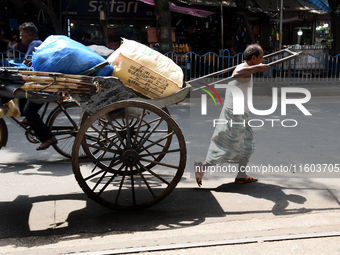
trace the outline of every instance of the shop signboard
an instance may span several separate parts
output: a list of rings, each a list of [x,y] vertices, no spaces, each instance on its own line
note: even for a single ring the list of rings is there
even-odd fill
[[[136,0],[108,0],[107,5],[110,17],[150,17],[155,16],[155,7],[141,2]],[[71,4],[68,10],[68,15],[73,16],[73,15],[82,16],[100,16],[100,11],[104,11],[103,8],[103,1],[99,0],[79,0],[72,4]],[[63,0],[62,10],[65,10],[67,5],[68,5],[68,0]],[[65,11],[61,12],[65,15]]]

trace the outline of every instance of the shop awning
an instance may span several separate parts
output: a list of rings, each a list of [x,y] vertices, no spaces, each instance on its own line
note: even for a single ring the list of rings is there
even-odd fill
[[[328,0],[306,0],[306,1],[315,6],[328,13],[331,13],[332,11],[329,6],[328,4]]]
[[[235,1],[229,0],[193,0],[178,0],[176,1],[181,2],[190,5],[196,5],[213,6],[221,6],[221,4],[225,7],[236,7],[236,5]]]
[[[308,11],[317,13],[321,14],[325,13],[329,13],[332,11],[331,10],[326,2],[327,0],[284,0],[283,4],[285,12],[286,11]],[[279,10],[280,0],[278,1],[258,0],[255,0],[256,2],[260,7],[263,11],[274,12],[280,11]]]
[[[169,0],[170,9],[171,11],[180,13],[194,16],[198,17],[202,17],[205,18],[213,14],[214,12],[207,11],[195,8],[178,6],[173,3],[170,1]],[[154,0],[138,0],[140,1],[147,4],[151,5],[155,5],[154,2]]]

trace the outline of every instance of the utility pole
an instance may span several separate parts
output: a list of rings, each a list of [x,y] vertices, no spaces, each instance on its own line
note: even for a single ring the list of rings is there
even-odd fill
[[[283,16],[283,0],[280,0],[280,17],[279,32],[279,50],[283,49],[282,48],[282,38],[283,34],[282,30]]]
[[[224,33],[223,18],[223,1],[221,0],[221,53],[220,53],[221,55],[224,49]]]
[[[105,45],[107,47],[109,47],[108,38],[108,28],[107,30],[108,24],[108,18],[109,12],[107,2],[107,0],[103,0],[103,6],[104,18],[103,23],[104,21],[104,29],[103,33],[104,31]]]

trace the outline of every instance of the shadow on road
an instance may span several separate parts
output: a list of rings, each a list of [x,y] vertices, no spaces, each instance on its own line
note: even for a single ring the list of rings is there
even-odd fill
[[[250,196],[255,198],[264,199],[271,201],[275,204],[271,210],[274,215],[282,215],[297,214],[306,213],[311,211],[311,209],[302,208],[294,210],[287,210],[290,201],[291,202],[299,204],[304,204],[307,200],[306,198],[300,195],[292,194],[285,194],[283,190],[287,188],[281,186],[257,182],[255,183],[242,185],[233,183],[229,183],[221,185],[213,190],[217,192],[236,193]],[[251,213],[250,211],[246,213]]]
[[[105,208],[88,199],[86,195],[81,193],[73,194],[54,195],[31,197],[25,195],[19,196],[13,201],[0,202],[0,239],[7,238],[16,238],[34,236],[67,235],[61,238],[69,240],[83,238],[79,233],[91,233],[100,235],[128,233],[140,231],[164,230],[189,227],[201,224],[209,217],[224,217],[234,214],[247,215],[253,213],[271,213],[275,215],[304,214],[315,209],[287,209],[290,202],[303,204],[307,201],[305,197],[295,194],[285,194],[284,187],[277,185],[258,183],[239,185],[232,183],[227,183],[213,189],[184,188],[178,187],[165,199],[151,207],[140,211],[116,211]],[[269,200],[275,204],[272,208],[261,208],[255,211],[242,211],[226,212],[221,206],[215,197],[213,192],[224,192],[227,197],[231,192],[250,196],[256,198]],[[41,239],[38,244],[58,242],[60,237]],[[32,243],[15,242],[15,246],[19,243],[23,247],[32,246]],[[331,210],[335,208],[318,208],[317,210]],[[10,240],[16,239],[6,239],[6,245],[11,245]],[[80,207],[74,205],[81,202],[84,206]],[[60,214],[64,214],[64,219],[60,220]],[[32,229],[33,224],[39,227]]]
[[[14,201],[0,202],[0,239],[2,238],[55,235],[59,235],[63,234],[72,235],[80,233],[104,233],[112,231],[123,232],[146,231],[188,227],[200,224],[205,221],[206,217],[223,217],[226,215],[215,198],[210,192],[203,192],[197,197],[197,190],[190,188],[179,188],[171,193],[166,199],[149,208],[138,211],[116,211],[105,208],[87,198],[86,194],[72,194],[41,196],[34,197],[22,196],[18,196]],[[38,214],[39,218],[32,222],[32,211],[37,212],[33,207],[41,204]],[[48,219],[49,223],[40,223],[46,229],[35,230],[31,230],[32,225],[39,225],[39,221],[45,221]],[[65,222],[57,222],[58,214],[65,214]],[[75,204],[83,201],[85,206],[77,210]]]
[[[9,163],[0,163],[0,173],[3,174],[15,172],[21,175],[27,175],[25,176],[34,175],[46,175],[59,177],[62,176],[68,176],[73,174],[72,170],[70,167],[71,163],[71,159],[63,159],[50,161],[35,159],[30,159],[23,162]]]

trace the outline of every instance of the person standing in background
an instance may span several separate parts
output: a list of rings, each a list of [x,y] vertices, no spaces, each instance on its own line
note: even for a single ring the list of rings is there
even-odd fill
[[[25,105],[23,113],[26,118],[20,122],[31,126],[41,143],[35,150],[43,150],[47,149],[51,145],[57,143],[57,140],[50,130],[45,124],[38,113],[43,104],[38,104],[28,99]],[[19,25],[20,37],[24,44],[28,45],[28,49],[25,55],[25,59],[22,63],[30,67],[32,63],[32,55],[35,51],[36,47],[40,46],[42,42],[38,36],[38,30],[35,25],[31,22],[27,22]]]
[[[14,33],[11,37],[7,46],[7,49],[12,51],[8,51],[7,53],[7,57],[9,58],[13,58],[14,55],[13,52],[14,49],[17,49],[18,41],[18,39],[17,34]]]
[[[6,52],[7,50],[7,46],[9,42],[9,41],[10,40],[6,39],[4,30],[3,30],[1,26],[0,41],[0,52]]]

